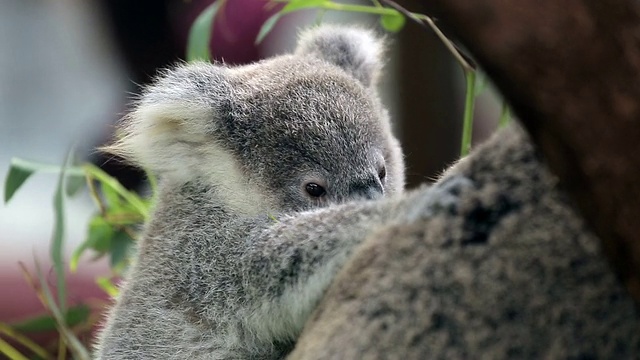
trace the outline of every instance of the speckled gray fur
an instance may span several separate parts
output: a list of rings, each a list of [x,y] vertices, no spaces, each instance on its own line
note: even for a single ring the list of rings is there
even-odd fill
[[[158,203],[141,239],[135,259],[96,346],[97,359],[279,359],[291,349],[304,324],[336,272],[367,233],[398,220],[395,209],[407,205],[408,198],[400,197],[404,183],[402,156],[397,140],[391,134],[388,117],[376,94],[375,85],[381,63],[382,42],[368,31],[350,28],[321,27],[305,33],[296,52],[238,68],[201,63],[181,65],[162,74],[145,92],[123,125],[124,137],[108,149],[158,173],[160,179]],[[320,200],[309,197],[304,185],[310,181],[323,185],[328,192]],[[388,199],[379,203],[370,200],[383,198]]]
[[[539,161],[527,137],[520,129],[515,127],[502,131],[450,170],[430,189],[413,201],[416,208],[413,223],[393,226],[369,237],[344,266],[306,326],[290,359],[637,359],[640,355],[640,319],[633,301],[615,277],[600,249],[599,242],[588,230],[559,190],[555,179]]]

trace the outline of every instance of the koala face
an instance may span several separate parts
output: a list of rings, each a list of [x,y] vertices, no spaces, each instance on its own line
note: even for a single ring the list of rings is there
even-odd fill
[[[219,139],[241,163],[242,171],[265,190],[279,209],[296,211],[359,199],[377,199],[388,193],[397,193],[397,179],[388,180],[401,175],[387,169],[391,161],[389,154],[394,150],[385,124],[387,120],[371,91],[334,67],[319,62],[307,61],[298,63],[289,57],[262,64],[254,70],[241,73],[232,83],[232,88],[237,89],[237,98],[231,99],[223,112],[229,114],[218,129]],[[260,92],[250,91],[257,88],[265,90]]]

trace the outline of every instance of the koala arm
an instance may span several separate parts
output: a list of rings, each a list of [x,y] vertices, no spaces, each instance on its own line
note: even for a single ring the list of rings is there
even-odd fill
[[[462,187],[472,186],[466,178],[460,177],[437,189],[425,187],[398,197],[389,198],[379,201],[359,202],[320,209],[277,219],[259,229],[254,228],[238,255],[243,288],[248,301],[243,318],[245,324],[260,340],[271,342],[275,340],[285,341],[297,338],[304,324],[330,284],[355,247],[367,238],[386,226],[408,222],[427,216],[434,208],[450,206],[455,200],[454,194]]]
[[[407,199],[389,199],[388,201],[355,203],[312,211],[294,216],[284,216],[271,226],[259,231],[253,231],[243,249],[241,271],[243,286],[250,301],[249,311],[245,320],[248,327],[254,329],[259,338],[266,340],[281,339],[294,339],[300,332],[306,320],[339,269],[355,246],[382,224],[394,222],[399,209]]]

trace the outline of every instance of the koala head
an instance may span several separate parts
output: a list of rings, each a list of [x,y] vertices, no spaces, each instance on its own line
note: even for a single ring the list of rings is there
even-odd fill
[[[404,184],[402,154],[397,141],[391,134],[389,120],[375,90],[376,80],[381,67],[382,42],[365,29],[324,26],[304,32],[294,54],[279,56],[250,65],[235,67],[205,63],[184,64],[165,72],[142,95],[134,110],[125,119],[122,138],[107,149],[155,172],[162,181],[177,184],[196,181],[210,185],[225,202],[237,210],[252,214],[264,211],[299,211],[355,199],[372,199],[402,191]]]

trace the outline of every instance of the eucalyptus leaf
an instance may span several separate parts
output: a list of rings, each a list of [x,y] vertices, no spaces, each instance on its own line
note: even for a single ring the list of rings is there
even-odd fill
[[[78,156],[77,152],[73,148],[70,152],[69,159],[70,159],[65,170],[66,176],[65,183],[65,192],[66,196],[72,196],[76,195],[86,182],[86,176],[83,174],[76,174],[68,172],[69,168],[77,168],[80,164],[81,160]]]
[[[137,212],[146,220],[149,216],[149,210],[150,206],[148,202],[144,200],[136,193],[128,190],[116,179],[108,174],[98,167],[92,164],[88,164],[83,167],[91,177],[95,178],[101,185],[103,192],[109,190],[105,190],[105,187],[109,187],[123,198],[123,202],[128,209],[128,205]]]
[[[4,202],[7,203],[13,196],[16,192],[33,173],[33,170],[24,168],[17,165],[12,162],[10,166],[9,171],[5,180],[4,198]]]
[[[113,187],[105,185],[102,182],[100,188],[103,196],[110,210],[117,210],[122,209],[124,205],[122,197],[118,193]]]
[[[16,330],[27,333],[56,331],[56,321],[52,316],[47,314],[27,319],[11,325]],[[85,305],[79,305],[74,307],[69,308],[64,316],[66,324],[70,327],[86,322],[90,314],[90,309]]]
[[[261,43],[267,35],[271,32],[273,28],[282,16],[289,13],[305,9],[316,8],[322,9],[325,4],[331,3],[331,0],[290,0],[279,12],[274,14],[264,22],[255,40],[255,44]]]
[[[126,260],[129,250],[129,249],[133,243],[133,239],[124,231],[117,231],[114,235],[112,239],[112,244],[110,249],[111,255],[111,260],[110,264],[112,268],[116,267]]]
[[[406,22],[405,16],[399,12],[394,13],[396,14],[390,14],[382,15],[380,19],[381,26],[386,30],[390,32],[397,32],[401,30],[404,26]]]
[[[63,313],[66,308],[66,289],[65,266],[63,262],[64,246],[65,224],[64,202],[65,198],[64,192],[66,176],[66,169],[71,160],[72,154],[68,153],[61,171],[59,175],[53,202],[54,212],[54,222],[53,237],[51,242],[50,253],[56,278],[58,305]]]
[[[83,187],[86,183],[86,178],[83,176],[72,175],[68,175],[67,178],[65,190],[67,196],[73,196],[77,194]]]
[[[213,30],[213,25],[216,15],[224,1],[225,0],[217,0],[205,8],[195,20],[190,28],[187,46],[186,57],[188,62],[199,60],[206,61],[210,61],[210,53],[209,48]]]
[[[90,221],[87,241],[88,247],[98,252],[106,252],[110,250],[112,244],[112,240],[116,234],[116,232],[110,224],[101,216],[97,215]]]
[[[88,249],[92,249],[100,253],[104,253],[108,252],[111,246],[111,240],[115,232],[111,224],[110,224],[100,215],[96,215],[90,220],[85,241],[80,244],[73,252],[70,261],[70,267],[71,271],[76,271],[81,255]]]
[[[42,173],[53,173],[57,174],[61,172],[62,168],[61,166],[42,163],[32,161],[19,158],[12,158],[11,161],[9,171],[5,180],[5,192],[4,199],[5,203],[11,199],[15,193],[33,173],[39,172]],[[84,177],[84,171],[82,167],[67,166],[65,172],[67,176]]]
[[[97,278],[96,279],[96,284],[106,293],[110,296],[112,297],[116,297],[118,293],[118,289],[109,278],[103,277],[99,277]]]
[[[257,44],[261,43],[264,39],[271,31],[277,22],[278,22],[282,15],[282,11],[273,15],[268,19],[264,22],[256,38],[255,43],[256,44]]]

